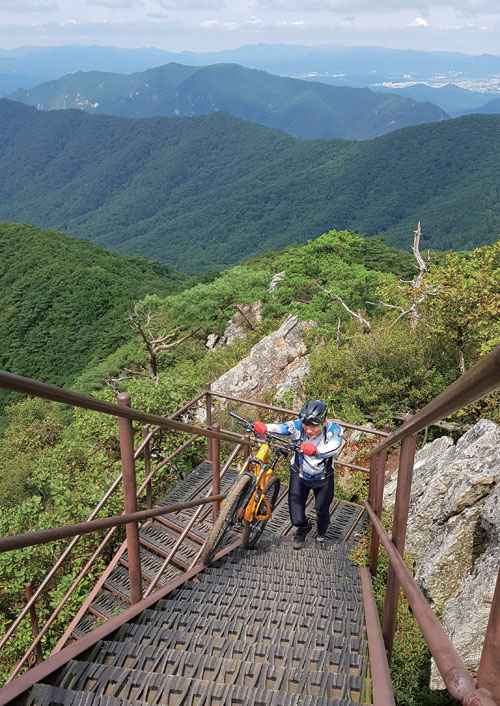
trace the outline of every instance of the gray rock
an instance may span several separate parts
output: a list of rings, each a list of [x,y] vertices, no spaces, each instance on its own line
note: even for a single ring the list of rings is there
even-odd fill
[[[442,617],[442,625],[445,632],[458,652],[462,660],[472,675],[476,677],[487,626],[500,563],[500,546],[484,554],[479,558],[465,578],[462,586],[446,604]],[[433,660],[432,662],[430,686],[433,689],[444,689],[444,684]]]
[[[252,348],[248,356],[212,384],[212,391],[253,400],[260,400],[265,393],[271,392],[279,398],[293,389],[298,401],[302,392],[303,379],[309,373],[309,362],[306,354],[307,350],[303,340],[304,331],[317,324],[300,322],[296,316],[289,316],[279,329],[264,338]],[[195,418],[201,422],[205,421],[204,409],[200,407]],[[220,400],[220,406],[225,406],[224,401]]]
[[[272,278],[269,287],[268,291],[271,292],[275,291],[278,289],[279,283],[285,276],[285,271],[281,271],[281,272],[275,274]]]
[[[426,446],[416,454],[411,495],[406,548],[415,558],[415,578],[435,609],[443,609],[442,625],[467,667],[475,674],[477,670],[500,561],[500,428],[490,420],[482,419],[462,436],[455,446],[449,438],[443,437]],[[394,477],[387,487],[383,504],[388,510],[394,506],[396,483]],[[434,664],[430,683],[433,688],[443,688],[443,684]]]

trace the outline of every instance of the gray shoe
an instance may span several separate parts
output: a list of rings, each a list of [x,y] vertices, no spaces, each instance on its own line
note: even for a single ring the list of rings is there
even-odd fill
[[[302,527],[298,527],[295,534],[293,544],[293,549],[299,550],[303,548],[305,544],[305,539],[308,533],[312,530],[312,526],[309,520],[307,525]]]
[[[324,547],[325,545],[325,536],[323,535],[319,535],[319,533],[316,537],[316,545],[320,547]]]

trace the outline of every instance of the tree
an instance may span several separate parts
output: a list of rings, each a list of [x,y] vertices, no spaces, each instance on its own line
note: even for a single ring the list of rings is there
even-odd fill
[[[152,332],[152,326],[157,324],[156,318],[151,309],[151,304],[147,303],[147,308],[141,308],[135,303],[134,309],[127,318],[129,325],[138,332],[143,342],[148,354],[148,372],[126,369],[126,371],[132,373],[132,378],[138,375],[147,376],[155,381],[155,388],[159,383],[158,366],[158,357],[163,351],[175,348],[195,334],[202,327],[198,327],[185,334],[175,338],[178,333],[182,330],[182,326],[177,326],[168,334],[165,328],[161,334]],[[131,379],[129,375],[119,378],[109,379],[107,384],[114,383],[126,379]]]

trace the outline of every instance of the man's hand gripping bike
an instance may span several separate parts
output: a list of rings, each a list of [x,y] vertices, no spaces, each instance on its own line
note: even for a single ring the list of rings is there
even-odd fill
[[[232,412],[228,412],[246,431],[254,434],[255,438],[262,442],[255,456],[249,456],[243,465],[236,480],[222,504],[219,514],[209,534],[200,557],[204,564],[209,565],[231,529],[242,532],[242,544],[245,549],[254,548],[270,518],[279,494],[280,482],[275,472],[281,459],[300,447],[300,443],[291,441],[288,437],[268,432],[259,436],[254,430],[254,422]]]

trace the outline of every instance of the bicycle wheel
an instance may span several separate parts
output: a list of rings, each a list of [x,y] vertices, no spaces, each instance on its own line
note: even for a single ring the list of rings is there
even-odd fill
[[[252,478],[248,475],[241,475],[231,490],[223,505],[221,510],[209,534],[200,557],[202,563],[206,565],[210,564],[219,547],[235,522],[235,516],[240,507],[252,484]]]
[[[243,529],[242,544],[245,549],[253,548],[259,539],[267,524],[270,518],[263,520],[259,520],[255,519],[250,522],[247,520],[243,520]],[[280,485],[279,479],[275,476],[271,476],[266,485],[263,492],[270,506],[272,514],[279,493]],[[263,511],[262,504],[261,511]]]

